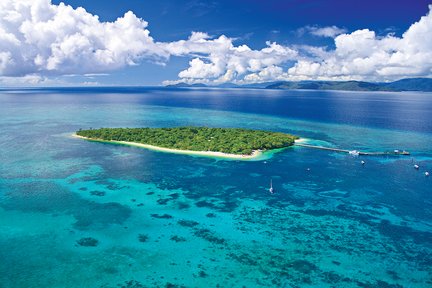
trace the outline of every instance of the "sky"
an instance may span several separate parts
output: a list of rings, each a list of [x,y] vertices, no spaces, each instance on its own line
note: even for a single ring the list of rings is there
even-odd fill
[[[0,86],[43,86],[122,85],[131,86],[164,85],[182,82],[215,85],[226,83],[243,84],[278,81],[319,80],[358,80],[378,82],[414,77],[432,77],[432,1],[416,0],[344,0],[174,0],[86,0],[0,0]]]

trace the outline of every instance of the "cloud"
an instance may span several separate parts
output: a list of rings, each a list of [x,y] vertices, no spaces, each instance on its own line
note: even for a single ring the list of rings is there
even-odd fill
[[[229,45],[233,44],[225,37],[223,53],[213,53],[212,48],[216,47],[210,38],[201,39],[201,47],[208,45],[204,50],[191,49],[204,55],[197,57],[189,63],[190,67],[179,74],[180,80],[192,83],[201,82],[217,84],[223,82],[247,83],[280,80],[350,80],[389,81],[407,77],[432,77],[432,15],[430,11],[417,22],[411,25],[401,37],[397,37],[392,34],[383,37],[377,36],[375,32],[368,29],[363,29],[348,33],[335,26],[309,29],[310,32],[318,36],[333,37],[338,34],[334,39],[335,49],[330,50],[325,47],[303,46],[294,46],[288,47],[273,43],[266,43],[270,46],[261,50],[252,50],[244,45],[235,47]],[[295,63],[286,70],[282,69],[291,62]],[[432,4],[428,7],[432,11]],[[176,46],[180,43],[172,43]]]
[[[0,5],[0,75],[7,76],[21,76],[36,73],[49,75],[68,74],[99,73],[109,71],[136,64],[142,59],[152,59],[156,61],[166,60],[169,56],[155,44],[147,28],[148,23],[136,17],[132,12],[128,12],[113,22],[100,22],[98,17],[87,12],[82,8],[75,9],[62,3],[58,5],[52,5],[50,0],[1,0]]]
[[[25,75],[27,76],[18,77],[14,77],[0,76],[0,85],[4,87],[23,86],[33,86],[44,85],[49,86],[54,85],[59,83],[47,78],[48,77],[43,77],[39,75]]]
[[[282,80],[281,76],[283,75],[283,69],[280,67],[273,65],[263,69],[257,73],[252,73],[245,76],[243,81],[240,82],[248,83],[265,82],[267,81]]]
[[[95,81],[84,81],[86,82],[82,82],[81,85],[86,86],[99,86],[100,84],[99,82]]]
[[[343,28],[340,28],[336,26],[321,27],[315,26],[307,26],[298,30],[300,34],[309,33],[315,36],[322,37],[334,38],[336,36],[347,32],[347,30]]]
[[[260,50],[254,50],[246,45],[235,46],[232,39],[223,35],[217,38],[213,39],[207,34],[199,32],[193,32],[189,39],[163,44],[164,47],[171,55],[180,56],[196,55],[189,63],[189,68],[180,72],[179,75],[180,79],[189,83],[202,82],[209,79],[215,83],[221,83],[235,80],[240,76],[244,75],[251,72],[258,72],[264,69],[272,66],[281,64],[289,60],[297,59],[297,51],[288,47],[280,45],[276,43],[267,42],[266,47]]]
[[[335,49],[326,54],[326,56],[319,60],[302,59],[287,71],[286,76],[296,76],[300,78],[323,79],[355,79],[377,81],[393,80],[405,77],[432,77],[432,15],[429,13],[417,22],[411,25],[407,31],[400,37],[396,37],[392,35],[388,35],[384,37],[378,37],[375,32],[367,29],[359,30],[353,32],[349,34],[344,34],[340,35],[335,38]]]
[[[359,30],[348,33],[343,29],[334,26],[324,27],[308,26],[303,29],[303,33],[310,33],[316,36],[334,38],[334,49],[318,46],[289,46],[267,41],[263,48],[253,49],[246,45],[234,45],[240,41],[223,35],[215,37],[203,32],[192,32],[188,39],[170,42],[159,42],[151,37],[147,22],[139,18],[130,11],[113,22],[103,22],[82,8],[73,8],[65,4],[53,5],[50,0],[1,0],[0,5],[0,82],[47,83],[46,79],[66,75],[105,75],[111,71],[148,61],[158,64],[166,65],[172,57],[185,57],[190,59],[188,67],[178,73],[178,78],[164,83],[180,82],[218,84],[227,82],[244,83],[284,80],[318,79],[345,80],[349,79],[379,81],[393,80],[398,78],[419,76],[432,77],[432,15],[429,13],[411,26],[400,38],[390,34],[383,37],[377,36],[375,32],[368,29]]]

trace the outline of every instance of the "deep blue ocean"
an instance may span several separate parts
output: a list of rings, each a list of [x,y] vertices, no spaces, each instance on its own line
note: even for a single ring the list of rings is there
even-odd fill
[[[108,88],[0,89],[0,287],[243,287],[432,287],[432,177],[425,177],[425,171],[432,172],[432,93],[297,91],[246,89]],[[292,146],[260,161],[242,161],[164,153],[140,148],[84,141],[70,136],[78,129],[106,127],[171,127],[185,125],[252,128],[291,133],[307,139],[307,143],[351,150],[376,151],[408,150],[411,156],[352,156],[335,152]],[[267,192],[271,178],[276,192]]]

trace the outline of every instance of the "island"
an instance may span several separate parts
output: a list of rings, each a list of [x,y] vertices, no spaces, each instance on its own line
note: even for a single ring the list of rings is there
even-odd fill
[[[353,91],[385,91],[390,92],[413,91],[421,91],[428,92],[432,91],[432,78],[407,78],[392,82],[385,82],[379,83],[375,82],[353,81],[287,81],[277,82],[266,86],[266,89],[297,89],[320,90],[330,90]]]
[[[250,159],[259,158],[263,152],[292,146],[299,137],[285,133],[237,128],[221,128],[199,127],[191,126],[187,127],[159,128],[107,128],[80,130],[75,133],[75,136],[93,141],[106,142],[129,145],[166,152],[205,156],[211,156],[238,159]]]
[[[178,88],[191,88],[196,87],[219,88],[225,88],[270,89],[285,89],[290,90],[294,89],[307,90],[327,90],[350,91],[379,91],[394,92],[411,91],[432,92],[432,78],[406,78],[391,82],[381,82],[349,81],[324,81],[314,80],[290,81],[264,82],[240,85],[233,83],[225,83],[212,86],[208,86],[202,83],[188,84],[183,82],[167,86],[165,87]]]

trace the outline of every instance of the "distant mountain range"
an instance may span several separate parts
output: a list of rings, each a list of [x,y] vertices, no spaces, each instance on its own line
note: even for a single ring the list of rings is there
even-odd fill
[[[180,82],[180,83],[168,85],[165,86],[168,87],[186,87],[184,88],[191,87],[208,87],[207,85],[200,83],[193,84],[189,84],[182,82]]]
[[[323,90],[333,90],[356,91],[428,91],[428,92],[432,91],[432,78],[406,78],[408,79],[403,79],[393,82],[383,83],[379,83],[356,81],[310,81],[288,82],[282,82],[276,83],[266,86],[267,89],[300,89]]]
[[[293,81],[271,82],[242,85],[238,85],[231,83],[226,83],[216,86],[208,86],[204,84],[194,84],[180,83],[173,85],[169,85],[166,87],[205,87],[228,88],[249,88],[272,89],[297,89],[320,90],[332,90],[355,91],[417,91],[432,92],[432,78],[406,78],[394,82],[380,83],[357,81]]]

